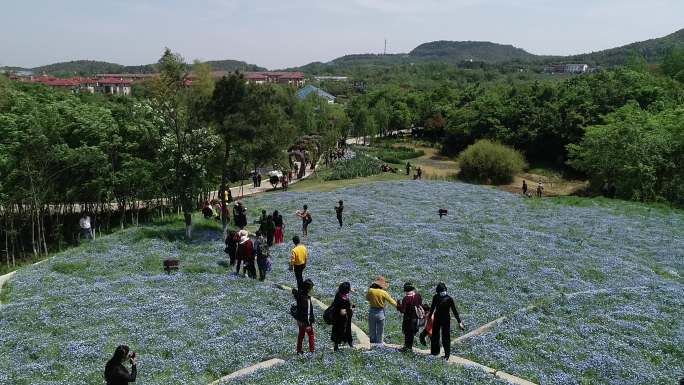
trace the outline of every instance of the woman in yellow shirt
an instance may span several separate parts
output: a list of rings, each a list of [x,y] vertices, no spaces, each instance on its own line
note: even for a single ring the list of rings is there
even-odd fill
[[[369,304],[369,315],[368,319],[369,325],[369,337],[371,343],[382,344],[383,342],[383,338],[385,318],[385,305],[388,303],[396,307],[396,302],[386,290],[389,286],[389,284],[384,277],[380,276],[374,281],[369,288],[366,298]]]

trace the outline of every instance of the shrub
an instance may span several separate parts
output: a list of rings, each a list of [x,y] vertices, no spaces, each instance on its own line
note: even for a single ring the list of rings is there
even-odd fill
[[[512,148],[496,142],[492,142],[488,140],[480,140],[467,148],[459,155],[458,159],[460,167],[459,177],[463,180],[487,183],[498,184],[503,184],[510,183],[513,179],[513,177],[528,166],[522,154],[518,151]]]
[[[336,162],[332,167],[329,174],[324,177],[324,180],[336,180],[351,179],[359,177],[364,177],[379,174],[381,171],[381,161],[365,154],[358,154],[357,156],[351,159]]]

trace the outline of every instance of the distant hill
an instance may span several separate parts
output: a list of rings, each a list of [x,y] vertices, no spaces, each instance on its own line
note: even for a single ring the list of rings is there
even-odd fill
[[[152,73],[156,72],[155,64],[151,64],[134,66],[126,66],[119,64],[101,61],[85,60],[77,60],[66,62],[56,63],[33,68],[7,67],[0,68],[6,70],[11,71],[30,70],[37,74],[48,74],[56,76],[88,76],[100,73],[108,73],[112,74],[125,73]],[[265,69],[256,65],[236,60],[216,60],[207,62],[215,71],[263,71]]]
[[[660,63],[666,55],[672,48],[677,47],[684,48],[684,28],[678,31],[664,37],[638,42],[615,48],[584,54],[569,56],[563,58],[564,61],[571,61],[585,63],[594,66],[614,66],[623,64],[635,53],[642,55],[649,63]]]
[[[340,57],[326,63],[315,62],[294,69],[314,74],[321,73],[334,74],[343,72],[351,67],[373,65],[386,65],[428,62],[457,64],[469,61],[491,64],[516,63],[524,63],[534,65],[542,65],[552,63],[585,63],[591,66],[611,66],[622,65],[635,53],[642,55],[650,63],[660,63],[668,51],[674,47],[684,47],[684,28],[674,33],[664,37],[638,42],[615,48],[580,55],[562,56],[549,56],[535,55],[515,46],[478,41],[435,41],[422,44],[408,53],[384,55],[374,54],[353,54]]]
[[[530,53],[520,48],[515,47],[511,45],[503,45],[490,42],[476,41],[435,41],[422,44],[415,48],[408,54],[410,58],[423,61],[442,61],[454,63],[459,63],[465,61],[471,61],[491,63],[496,63],[514,61],[527,61],[536,60],[540,57]]]

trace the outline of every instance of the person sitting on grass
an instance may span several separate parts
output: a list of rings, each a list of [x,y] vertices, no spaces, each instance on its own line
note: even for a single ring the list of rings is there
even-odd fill
[[[332,304],[334,311],[332,318],[333,322],[331,334],[331,340],[334,344],[334,351],[339,351],[339,345],[345,343],[353,348],[353,344],[351,328],[351,323],[354,307],[351,303],[350,298],[350,294],[352,290],[350,282],[343,282],[339,287]]]
[[[119,345],[116,349],[111,359],[106,364],[104,374],[107,385],[125,385],[131,382],[136,382],[137,370],[135,352],[129,355],[129,347],[125,345]],[[127,359],[131,365],[131,371],[129,372],[124,363]]]
[[[315,341],[313,325],[315,320],[312,301],[310,296],[314,285],[310,279],[308,279],[303,282],[301,289],[292,289],[292,293],[296,300],[297,306],[297,310],[295,316],[298,327],[298,333],[296,349],[297,354],[303,354],[302,344],[305,334],[308,335],[309,350],[312,354],[315,349]]]
[[[418,331],[418,318],[417,307],[422,306],[422,298],[413,285],[408,282],[404,284],[403,290],[405,294],[404,298],[398,302],[397,307],[398,311],[403,314],[402,327],[402,332],[404,335],[404,346],[400,351],[407,352],[412,351],[415,335]]]
[[[466,330],[460,317],[454,301],[447,293],[447,286],[443,283],[439,283],[436,288],[436,293],[433,297],[430,309],[429,316],[434,315],[431,343],[431,354],[435,356],[440,354],[440,338],[444,349],[444,359],[448,360],[450,356],[451,343],[450,336],[450,325],[451,313],[452,311],[459,324],[460,330]]]

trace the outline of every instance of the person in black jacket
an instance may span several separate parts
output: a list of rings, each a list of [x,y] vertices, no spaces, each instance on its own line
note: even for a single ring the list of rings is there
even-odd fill
[[[302,345],[305,334],[308,335],[309,343],[309,350],[312,354],[315,349],[315,341],[313,325],[315,321],[312,302],[310,294],[314,285],[310,278],[304,281],[300,290],[296,289],[292,289],[292,293],[296,300],[297,306],[296,318],[299,330],[297,341],[296,350],[297,354],[303,354]]]
[[[225,242],[225,247],[224,251],[229,255],[230,266],[234,266],[236,258],[237,247],[236,232],[232,230],[229,230],[226,237]]]
[[[111,359],[106,363],[104,375],[107,385],[124,385],[136,381],[137,373],[135,354],[129,357],[129,347],[125,345],[119,345],[116,349]],[[128,359],[131,365],[131,369],[130,373],[123,364],[123,362]]]
[[[440,332],[441,334],[442,345],[444,349],[444,358],[448,361],[450,354],[451,343],[450,338],[450,311],[452,312],[459,323],[459,329],[465,330],[464,325],[460,318],[458,311],[452,298],[447,293],[447,286],[443,283],[439,283],[436,289],[436,293],[433,298],[428,318],[434,315],[431,343],[431,354],[437,356],[440,351]]]
[[[339,202],[339,206],[336,206],[335,209],[336,213],[336,217],[339,223],[341,229],[343,226],[343,216],[342,218],[344,208],[342,199]]]
[[[339,343],[346,343],[351,347],[353,347],[351,328],[351,322],[353,314],[353,306],[351,305],[350,298],[351,286],[349,282],[343,282],[339,287],[332,305],[334,310],[333,317],[333,322],[331,336],[331,340],[334,344],[334,351],[339,351]]]

